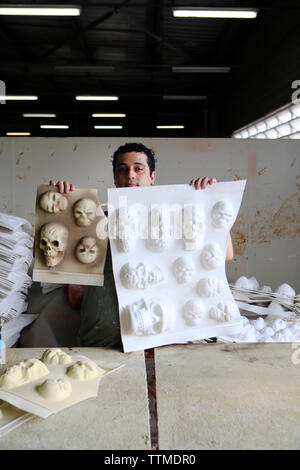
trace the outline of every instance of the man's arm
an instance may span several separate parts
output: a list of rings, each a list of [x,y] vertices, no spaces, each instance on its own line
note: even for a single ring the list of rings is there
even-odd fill
[[[192,186],[194,186],[197,190],[206,188],[207,184],[211,185],[218,181],[214,178],[202,177],[203,178],[199,177],[198,178],[192,179],[189,184]],[[232,239],[230,234],[229,232],[227,247],[226,258],[226,262],[232,261],[233,259],[234,251],[233,253],[233,248]]]

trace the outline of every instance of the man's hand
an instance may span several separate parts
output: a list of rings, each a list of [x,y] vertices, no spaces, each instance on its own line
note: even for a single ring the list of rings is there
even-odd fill
[[[215,178],[202,177],[200,177],[196,179],[192,179],[189,184],[195,187],[195,189],[205,189],[207,185],[207,184],[211,185],[217,181]]]
[[[59,190],[60,193],[68,193],[75,190],[75,185],[66,181],[62,182],[63,181],[58,181],[56,184],[54,180],[50,180],[49,185],[52,186],[57,186]]]

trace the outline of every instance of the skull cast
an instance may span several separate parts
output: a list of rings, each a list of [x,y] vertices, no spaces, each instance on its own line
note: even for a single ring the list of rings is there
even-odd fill
[[[205,277],[200,280],[197,285],[197,293],[198,293],[200,297],[212,297],[216,296],[220,294],[224,291],[225,287],[224,283],[222,279],[216,278],[207,278]]]
[[[138,335],[154,335],[163,333],[171,327],[173,322],[173,317],[167,305],[163,300],[157,299],[146,299],[142,298],[141,300],[135,302],[124,309],[122,319],[125,329],[128,333]]]
[[[184,304],[183,311],[183,316],[187,325],[190,326],[199,326],[199,325],[204,314],[204,306],[202,302],[198,300],[194,300],[192,299],[190,300]]]
[[[203,239],[205,226],[204,215],[204,210],[202,205],[196,204],[188,204],[184,206],[183,213],[183,232],[184,250],[191,251],[198,250],[201,246]]]
[[[171,240],[170,212],[168,206],[160,206],[158,207],[153,207],[149,214],[149,219],[150,235],[147,241],[147,245],[148,249],[154,252],[161,252],[168,248],[170,244]]]
[[[213,206],[211,214],[212,220],[212,225],[216,228],[224,228],[228,227],[233,216],[233,208],[231,204],[225,201],[219,201]]]
[[[68,201],[66,197],[61,194],[61,193],[50,190],[50,191],[45,192],[40,198],[39,203],[40,208],[44,210],[44,211],[48,213],[52,213],[56,214],[63,211],[67,208],[68,204]]]
[[[237,320],[240,316],[239,310],[237,306],[234,302],[220,302],[214,307],[212,307],[209,313],[210,317],[215,320],[219,322],[225,322],[230,321]]]
[[[39,247],[43,252],[45,260],[46,266],[50,267],[55,266],[61,262],[64,256],[67,247],[68,239],[68,229],[64,226],[58,223],[48,223],[43,225],[40,232],[40,242]]]
[[[74,204],[73,209],[73,213],[75,220],[75,221],[78,226],[85,227],[90,226],[95,219],[96,217],[97,204],[92,199],[86,198],[84,198],[79,200]]]
[[[217,243],[213,243],[205,246],[202,252],[201,257],[202,264],[205,269],[214,269],[219,266],[222,262],[224,257],[220,245]]]
[[[134,248],[136,239],[138,238],[139,232],[139,224],[138,215],[137,211],[133,210],[132,209],[128,210],[122,207],[113,212],[111,216],[109,221],[110,225],[111,237],[115,239],[118,251],[125,253],[132,251]]]
[[[131,263],[129,262],[122,266],[120,273],[120,278],[124,286],[129,289],[144,289],[151,285],[161,282],[164,278],[163,274],[160,268],[156,266],[152,268],[148,266],[141,262],[137,264]]]
[[[78,243],[75,250],[75,254],[78,261],[84,264],[88,264],[93,263],[96,259],[98,255],[98,247],[96,243],[96,238],[92,237],[83,237]]]
[[[189,282],[192,278],[194,274],[195,270],[195,266],[193,260],[187,257],[183,256],[176,259],[173,265],[173,272],[175,276],[177,281],[179,284],[183,284]]]

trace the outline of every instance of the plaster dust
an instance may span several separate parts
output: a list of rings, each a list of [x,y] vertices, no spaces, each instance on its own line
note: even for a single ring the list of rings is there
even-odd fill
[[[99,203],[96,189],[79,189],[63,195],[67,200],[67,204],[63,205],[64,209],[56,213],[50,213],[40,208],[40,198],[50,190],[57,193],[59,188],[46,185],[38,185],[36,199],[36,214],[34,254],[35,258],[33,274],[33,280],[38,281],[52,283],[59,283],[87,285],[103,285],[103,276],[107,247],[107,238],[102,239],[97,237],[97,224],[106,218]],[[42,227],[50,223],[61,224],[68,232],[68,238],[65,250],[61,256],[61,260],[57,264],[50,267],[46,265],[44,253],[40,247],[40,234]],[[83,239],[94,240],[97,251],[97,255],[93,257],[92,262],[84,263],[79,261],[76,257],[76,248]],[[91,201],[93,208],[97,208],[90,218],[88,226],[82,213],[78,216],[74,217],[74,209],[80,201],[87,201]],[[78,219],[82,225],[77,225]]]

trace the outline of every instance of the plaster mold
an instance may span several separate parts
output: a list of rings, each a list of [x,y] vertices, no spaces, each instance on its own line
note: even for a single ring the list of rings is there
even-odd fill
[[[43,225],[40,232],[40,236],[39,247],[43,253],[46,266],[51,267],[58,265],[64,257],[65,252],[67,248],[68,242],[68,237],[69,233],[67,228],[63,224],[55,223],[51,222]]]
[[[150,230],[149,237],[147,241],[147,248],[154,252],[160,252],[164,251],[169,247],[171,240],[171,233],[170,214],[166,207],[155,207],[151,209],[149,219],[149,224]]]
[[[198,300],[192,299],[190,300],[184,304],[183,311],[183,316],[187,325],[190,326],[199,326],[201,323],[203,316],[205,313],[205,308],[204,304],[200,301]]]
[[[70,364],[72,361],[72,357],[60,349],[58,348],[53,348],[45,351],[42,356],[41,359],[42,362],[48,364],[56,365],[61,364]]]
[[[49,374],[49,370],[45,364],[39,360],[34,358],[34,359],[25,360],[20,363],[9,368],[6,371],[0,378],[0,385],[2,388],[9,389],[15,388],[45,376],[45,375]]]
[[[272,327],[275,332],[277,332],[286,328],[287,327],[287,323],[283,320],[279,318],[277,318],[272,322],[270,326]]]
[[[73,213],[75,220],[76,224],[81,227],[87,227],[91,225],[94,221],[96,217],[97,206],[94,200],[87,198],[82,198],[75,203],[73,207]]]
[[[40,385],[37,386],[37,390],[40,395],[47,400],[56,402],[65,400],[71,395],[72,391],[72,387],[69,381],[66,379],[59,378],[61,379],[49,379],[45,381]]]
[[[183,284],[187,283],[191,281],[194,275],[195,271],[195,263],[190,257],[184,256],[181,257],[177,258],[173,264],[173,272],[176,279],[179,284]]]
[[[247,326],[243,328],[242,332],[237,337],[239,341],[244,342],[257,342],[257,334],[256,330],[254,326],[250,324],[247,325]]]
[[[150,286],[160,283],[164,280],[164,276],[162,271],[158,266],[152,267],[148,266],[144,263],[141,262],[137,264],[135,263],[129,262],[122,266],[120,273],[120,278],[123,285],[128,289],[145,289]]]
[[[261,317],[257,318],[257,319],[253,321],[253,325],[257,331],[259,331],[263,330],[264,327],[265,329],[266,324],[263,318]]]
[[[205,246],[201,254],[201,259],[202,265],[204,268],[209,270],[214,269],[220,266],[224,260],[224,255],[219,244],[217,243],[212,243]]]
[[[209,313],[210,317],[211,318],[219,322],[227,322],[235,320],[239,318],[240,316],[239,310],[237,306],[234,302],[220,302],[214,307],[212,307]]]
[[[41,195],[40,199],[39,200],[39,205],[41,209],[48,213],[51,213],[56,214],[61,212],[67,209],[68,205],[68,201],[66,197],[62,194],[58,192],[50,190]]]
[[[223,201],[218,201],[213,207],[211,212],[211,216],[212,224],[215,228],[225,228],[229,227],[233,218],[234,212],[233,206],[229,203],[227,201],[221,200]]]
[[[119,208],[121,209],[116,210],[111,219],[112,229],[112,237],[115,239],[117,248],[119,252],[127,253],[132,252],[135,246],[136,240],[138,238],[140,225],[138,218],[138,212],[130,210],[130,212],[124,208]]]
[[[84,361],[78,361],[67,369],[66,374],[70,377],[77,380],[82,381],[92,380],[93,379],[100,376],[100,371],[97,365],[92,361],[82,360]]]
[[[130,333],[136,335],[154,335],[161,334],[170,329],[173,323],[173,316],[168,304],[164,299],[145,299],[143,298],[131,304],[126,307],[123,312],[123,318],[126,330]]]
[[[203,242],[205,227],[205,214],[203,205],[197,204],[189,204],[184,206],[183,213],[183,233],[184,249],[188,251],[193,251],[198,250],[201,246]]]
[[[214,297],[223,293],[225,288],[225,285],[222,279],[218,278],[209,278],[205,277],[207,278],[203,278],[198,282],[197,287],[197,293],[198,293],[200,297],[208,298],[209,297]]]
[[[286,284],[282,284],[277,288],[275,292],[276,296],[279,301],[282,301],[288,305],[293,305],[294,302],[293,297],[295,297],[296,293],[295,291],[290,285]]]
[[[99,250],[97,244],[96,238],[92,237],[85,237],[81,238],[77,245],[75,249],[75,255],[77,259],[80,263],[87,264],[93,263],[97,258]]]

